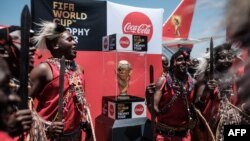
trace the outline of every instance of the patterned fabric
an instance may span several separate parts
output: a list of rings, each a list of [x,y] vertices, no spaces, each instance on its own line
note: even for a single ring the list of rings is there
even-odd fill
[[[84,95],[84,79],[83,74],[74,61],[66,60],[65,65],[66,65],[66,69],[64,77],[64,89],[63,110],[64,130],[64,134],[70,134],[78,129],[81,122],[86,120],[86,111],[84,107],[86,105],[86,101]],[[41,117],[47,121],[53,121],[57,120],[58,109],[59,91],[59,75],[60,66],[59,59],[55,58],[51,58],[45,61],[50,67],[52,72],[53,77],[52,81],[47,84],[39,95],[36,99],[35,106],[37,112]]]
[[[223,78],[218,79],[218,86],[214,91],[214,97],[207,100],[206,101],[206,106],[204,111],[203,112],[204,117],[205,117],[209,124],[214,134],[216,134],[217,127],[219,122],[222,117],[227,116],[228,112],[231,108],[227,105],[234,103],[235,103],[233,98],[236,94],[236,91],[233,84],[233,77],[224,77],[220,76]]]
[[[220,114],[220,118],[216,131],[216,141],[224,141],[224,137],[223,135],[224,129],[224,125],[240,125],[245,124],[249,125],[250,123],[250,115],[248,115],[245,113],[240,109],[232,104],[226,99],[225,98],[222,102],[221,100]]]
[[[176,78],[170,77],[169,74],[167,78],[166,76],[166,82],[162,85],[161,89],[164,92],[159,103],[159,109],[161,110],[165,105],[169,105],[167,109],[157,116],[157,120],[162,123],[166,125],[178,128],[181,127],[187,127],[190,121],[190,112],[189,114],[190,103],[192,102],[193,94],[194,94],[193,87],[193,79],[190,77],[186,80],[182,82],[176,82],[178,81],[174,79]],[[191,137],[189,132],[187,132],[186,136],[182,137],[167,135],[159,133],[158,132],[156,140],[159,141],[171,141],[169,140],[176,141],[190,141]]]
[[[35,111],[32,111],[33,121],[31,128],[26,140],[29,141],[47,141],[47,137],[46,134],[44,126],[45,127],[44,121],[43,123],[41,119]]]

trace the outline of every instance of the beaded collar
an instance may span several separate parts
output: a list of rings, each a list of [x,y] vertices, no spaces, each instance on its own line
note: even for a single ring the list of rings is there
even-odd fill
[[[187,96],[189,95],[192,90],[194,85],[193,86],[193,81],[192,77],[188,74],[188,76],[186,80],[182,82],[181,82],[177,80],[175,80],[174,76],[170,77],[172,76],[168,74],[165,76],[167,80],[167,83],[164,85],[168,85],[168,86],[173,89],[174,95],[169,102],[164,105],[161,110],[161,112],[166,112],[168,108],[170,108],[178,98],[180,96],[182,96],[183,100],[187,107],[187,111],[190,112],[189,104],[187,100]],[[191,117],[191,113],[189,113],[189,117]],[[188,88],[186,88],[186,85],[188,85]]]
[[[66,72],[68,71],[66,70],[70,71],[68,70],[75,71],[77,68],[77,66],[74,60],[65,60],[65,64]],[[55,64],[59,69],[60,67],[60,58],[49,58],[48,61],[52,63],[53,64]]]
[[[180,93],[184,93],[188,95],[192,90],[194,85],[193,86],[193,81],[191,76],[188,73],[188,75],[187,79],[186,79],[182,81],[176,78],[175,76],[171,75],[170,77],[169,73],[166,77],[167,79],[167,84],[168,84],[170,88],[174,89],[174,91],[176,94]],[[186,87],[186,81],[188,84],[187,83],[188,87],[187,89]]]
[[[224,97],[227,97],[229,100],[232,94],[233,95],[234,92],[233,91],[234,76],[231,75],[227,73],[228,74],[223,73],[219,73],[217,72],[215,76],[215,78],[218,82],[218,86],[219,98],[220,99]]]
[[[76,96],[76,102],[75,104],[77,109],[81,114],[84,118],[85,115],[84,106],[88,104],[87,103],[85,97],[84,89],[83,85],[82,80],[80,77],[81,71],[77,66],[77,64],[72,60],[65,60],[65,69],[66,67],[65,73],[66,71],[65,75],[68,77],[69,81],[69,89],[67,93],[64,97],[63,104],[64,102],[64,108],[66,111],[70,111],[67,108],[68,102],[70,98],[70,96],[71,98],[74,92]],[[53,64],[59,69],[60,69],[60,59],[58,58],[49,58],[47,61]]]

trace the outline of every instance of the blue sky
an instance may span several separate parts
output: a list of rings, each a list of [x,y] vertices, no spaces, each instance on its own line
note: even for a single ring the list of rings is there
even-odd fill
[[[214,36],[225,35],[225,31],[222,25],[222,21],[224,16],[224,8],[226,0],[197,0],[197,2],[190,32],[189,37],[195,39]],[[30,0],[1,0],[0,9],[1,14],[0,15],[0,24],[7,25],[20,25],[20,14],[23,6],[27,4],[30,8]],[[140,7],[153,8],[164,8],[164,13],[163,20],[164,22],[173,11],[180,2],[182,0],[108,0],[110,1],[122,4]],[[208,41],[203,43],[199,43],[194,46],[192,53],[192,57],[200,57],[205,51],[209,45]],[[222,39],[215,40],[215,46],[221,43],[226,39],[222,38]]]

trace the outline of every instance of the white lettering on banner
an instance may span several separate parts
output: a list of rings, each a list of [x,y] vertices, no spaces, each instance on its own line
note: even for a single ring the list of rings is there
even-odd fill
[[[78,43],[78,37],[77,36],[73,36],[74,40],[74,41]]]
[[[128,23],[124,26],[124,31],[127,32],[131,32],[135,34],[138,33],[136,34],[144,35],[142,34],[146,35],[149,35],[150,33],[150,31],[151,25],[144,24],[138,25],[140,26],[136,25],[132,25],[130,22]]]
[[[74,28],[70,27],[72,28],[67,28],[72,34],[74,38],[75,41],[78,42],[78,36],[88,36],[89,34],[90,28]]]
[[[89,34],[90,29],[88,28],[66,28],[69,30],[71,30],[69,31],[73,34],[71,35],[78,36],[88,36]]]

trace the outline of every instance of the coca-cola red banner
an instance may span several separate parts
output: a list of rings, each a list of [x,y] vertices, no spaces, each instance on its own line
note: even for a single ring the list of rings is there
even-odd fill
[[[126,16],[123,21],[122,25],[123,29],[123,33],[128,34],[144,35],[144,36],[146,35],[148,39],[148,41],[150,41],[152,37],[153,30],[153,26],[151,21],[148,16],[141,12],[132,12],[127,15]],[[139,18],[136,21],[135,19],[134,21],[135,17]]]
[[[141,45],[134,46],[133,49],[138,51],[143,48],[144,49],[148,48],[147,49],[147,53],[152,54],[161,54],[162,50],[161,51],[162,31],[162,25],[163,9],[157,8],[159,9],[147,8],[133,7],[131,6],[123,5],[110,2],[107,2],[107,33],[108,35],[116,33],[117,34],[129,34],[145,36],[147,37],[144,39],[141,38],[140,41],[145,41],[145,39],[147,43],[147,47],[144,47]]]
[[[33,23],[38,23],[42,20],[54,21],[61,24],[65,26],[70,30],[78,44],[77,48],[78,50],[97,51],[102,51],[102,37],[107,35],[107,22],[106,5],[106,1],[97,1],[67,0],[31,0],[31,5],[32,17]],[[36,26],[34,24],[32,28],[36,30]]]

